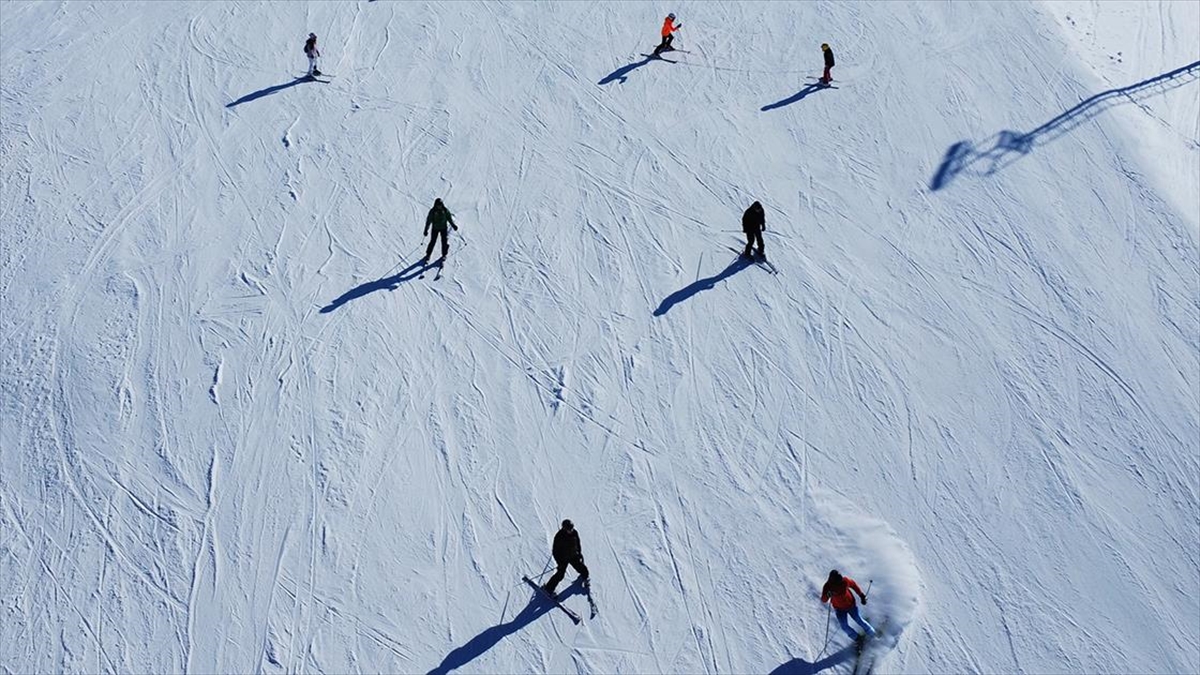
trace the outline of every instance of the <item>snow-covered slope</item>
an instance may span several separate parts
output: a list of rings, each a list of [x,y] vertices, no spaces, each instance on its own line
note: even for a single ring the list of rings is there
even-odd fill
[[[866,612],[888,635],[868,653],[879,672],[1194,672],[1200,669],[1200,216],[1196,193],[1200,67],[1192,13],[1142,4],[1135,26],[1160,26],[1160,50],[1129,73],[1100,71],[1057,7],[1015,3],[683,3],[5,3],[0,6],[0,308],[0,663],[7,672],[851,672],[855,654],[815,597],[832,566],[873,585]],[[578,524],[600,614],[576,627],[520,582],[548,562],[549,539],[563,517]],[[417,268],[425,210],[440,195],[461,224],[443,278]],[[734,261],[741,210],[757,198],[767,207],[767,251],[779,274]],[[684,22],[673,63],[643,59],[667,10]],[[331,83],[298,82],[303,36],[317,31]],[[833,44],[835,88],[814,91],[822,41]],[[1149,42],[1132,28],[1104,38],[1131,53]],[[587,604],[573,586],[566,604],[586,613]]]

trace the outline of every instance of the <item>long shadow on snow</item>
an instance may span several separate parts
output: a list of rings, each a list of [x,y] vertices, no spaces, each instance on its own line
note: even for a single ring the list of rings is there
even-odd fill
[[[354,288],[348,291],[331,302],[320,310],[321,313],[330,313],[350,301],[379,290],[394,290],[399,284],[417,277],[420,273],[424,271],[427,265],[421,261],[417,261],[395,275],[368,282]]]
[[[781,665],[772,671],[769,675],[813,675],[834,666],[851,660],[855,654],[855,645],[850,644],[839,651],[831,654],[823,659],[813,662],[798,658],[793,659]]]
[[[647,57],[641,61],[628,64],[619,68],[608,75],[598,82],[599,85],[604,85],[616,80],[623,84],[627,79],[627,75],[634,70],[647,64],[654,60],[654,57]]]
[[[232,108],[242,104],[247,103],[308,81],[316,81],[306,76],[301,76],[289,82],[265,88],[246,95],[228,104],[226,108]]]
[[[687,286],[667,296],[653,313],[654,317],[664,315],[675,305],[702,291],[712,289],[719,282],[745,269],[751,265],[751,261],[740,256],[726,268],[716,275],[695,281]]]
[[[991,175],[1032,151],[1036,146],[1048,143],[1066,134],[1105,110],[1123,101],[1128,101],[1142,107],[1141,100],[1187,84],[1200,78],[1200,61],[1199,61],[1128,86],[1104,91],[1088,98],[1038,127],[1026,133],[1004,129],[980,145],[988,147],[981,150],[969,141],[959,141],[950,146],[930,182],[930,189],[934,192],[945,187],[958,175],[969,169],[976,175]],[[984,163],[984,167],[972,169],[978,163]]]
[[[768,111],[789,105],[795,103],[812,94],[823,89],[832,88],[813,83],[808,85],[792,96],[771,104],[761,107],[760,111]]]
[[[522,629],[540,617],[557,608],[539,593],[531,590],[532,597],[528,605],[508,622],[502,623],[487,629],[463,645],[450,652],[439,665],[430,671],[428,675],[444,675],[467,664],[488,651],[506,637]],[[582,591],[582,587],[578,580],[558,595],[563,600]]]

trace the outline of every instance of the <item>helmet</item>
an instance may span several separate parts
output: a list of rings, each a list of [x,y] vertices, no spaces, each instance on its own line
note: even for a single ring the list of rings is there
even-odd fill
[[[314,39],[317,37],[315,33],[310,33],[308,36],[309,39]]]
[[[830,48],[828,44],[829,43],[822,43],[821,46],[821,50],[824,51],[828,51]]]
[[[669,13],[667,18],[671,20],[674,20],[676,17],[674,13]]]
[[[568,530],[573,530],[573,525],[572,520],[566,519],[562,521],[562,528]]]

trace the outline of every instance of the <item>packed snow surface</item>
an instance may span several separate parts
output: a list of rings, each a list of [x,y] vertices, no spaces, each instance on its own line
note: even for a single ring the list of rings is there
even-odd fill
[[[5,672],[577,672],[581,673],[1200,672],[1200,3],[681,2],[676,3],[52,2],[0,4],[0,388],[0,668]],[[571,573],[561,588],[579,626],[520,581],[547,568],[550,539],[564,517],[576,522],[593,579],[595,618]],[[860,658],[816,597],[835,566],[871,589],[864,615],[884,631]],[[445,269],[419,266],[425,213],[442,196],[459,224]],[[769,268],[739,260],[741,211],[756,199],[766,207]],[[303,38],[316,31],[328,82],[304,81]],[[667,10],[682,21],[675,52],[647,59]],[[833,87],[817,88],[823,41],[836,52]]]

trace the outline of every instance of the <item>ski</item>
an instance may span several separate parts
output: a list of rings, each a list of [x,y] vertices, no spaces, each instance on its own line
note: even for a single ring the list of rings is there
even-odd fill
[[[435,275],[433,280],[436,281],[442,278],[445,267],[446,258],[444,256],[435,263],[436,271]]]
[[[876,628],[876,632],[874,636],[861,635],[856,642],[856,653],[852,671],[852,675],[868,675],[872,673],[879,654],[875,643],[885,636],[885,631],[887,624],[887,617]]]
[[[594,619],[598,614],[598,608],[592,594],[590,581],[584,584],[585,594],[589,604],[590,612],[589,619]]]
[[[523,580],[537,591],[541,596],[554,604],[560,609],[576,624],[581,623],[582,619],[578,614],[563,604],[562,601],[548,593],[546,590],[526,576],[522,576]]]
[[[641,55],[649,59],[654,59],[673,64],[678,63],[678,61],[674,61],[663,57],[660,55],[642,53]]]

